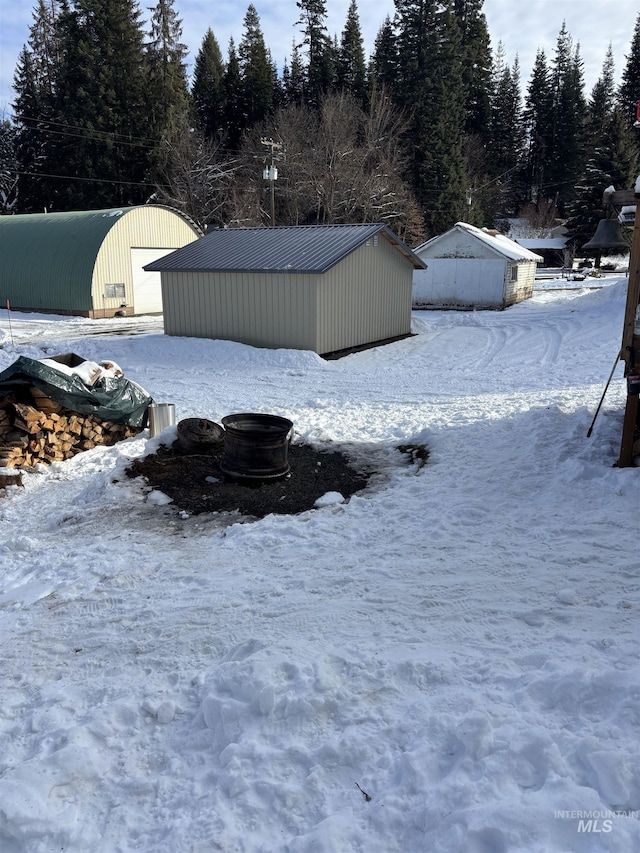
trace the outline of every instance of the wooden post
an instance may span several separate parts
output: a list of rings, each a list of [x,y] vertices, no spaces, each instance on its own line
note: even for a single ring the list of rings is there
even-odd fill
[[[640,217],[636,211],[629,263],[627,300],[625,310],[620,358],[625,360],[625,377],[634,366],[640,367],[640,336],[634,334],[634,328],[636,312],[640,301]],[[628,394],[624,415],[620,456],[617,463],[618,467],[633,467],[635,430],[638,425],[639,408],[638,403],[638,396]],[[634,201],[637,207],[639,199],[635,197]]]

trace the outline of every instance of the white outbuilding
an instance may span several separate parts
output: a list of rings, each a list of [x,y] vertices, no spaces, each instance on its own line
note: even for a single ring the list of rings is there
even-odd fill
[[[427,267],[413,271],[413,308],[502,309],[531,297],[535,278],[536,266],[543,258],[496,231],[481,229],[459,221],[448,231],[425,242],[413,251]]]

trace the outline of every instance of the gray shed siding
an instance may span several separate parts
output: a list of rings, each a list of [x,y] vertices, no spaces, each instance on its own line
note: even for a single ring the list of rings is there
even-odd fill
[[[220,273],[194,272],[186,273],[167,271],[162,273],[162,294],[164,310],[164,330],[167,335],[233,340],[259,347],[309,349],[316,349],[316,293],[317,275],[286,275],[271,273]]]
[[[357,249],[318,280],[317,352],[323,354],[410,333],[413,264],[396,250],[386,238],[380,235],[379,240],[372,240]]]

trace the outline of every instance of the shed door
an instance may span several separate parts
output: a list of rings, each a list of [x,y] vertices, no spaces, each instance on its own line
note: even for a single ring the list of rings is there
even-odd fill
[[[135,314],[156,313],[162,312],[161,278],[159,272],[146,272],[142,267],[176,250],[172,248],[131,248],[131,255],[134,309]]]

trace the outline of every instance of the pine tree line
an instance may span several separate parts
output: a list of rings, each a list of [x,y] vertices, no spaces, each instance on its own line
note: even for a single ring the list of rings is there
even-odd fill
[[[411,243],[444,230],[457,220],[500,227],[523,209],[566,219],[576,243],[589,239],[602,212],[602,190],[613,183],[618,189],[632,185],[638,166],[640,132],[633,127],[640,93],[640,15],[637,21],[619,88],[614,85],[615,65],[610,47],[590,97],[585,96],[581,55],[563,23],[552,58],[539,51],[523,93],[518,58],[509,67],[502,43],[492,52],[481,0],[395,0],[395,15],[382,23],[368,61],[365,56],[356,0],[351,0],[340,39],[327,34],[325,0],[296,0],[298,37],[283,68],[279,71],[265,42],[256,8],[248,5],[238,46],[231,39],[224,55],[211,28],[205,33],[188,83],[181,22],[170,0],[157,0],[146,32],[136,0],[37,0],[28,42],[19,55],[14,80],[13,120],[2,122],[0,140],[0,202],[4,213],[96,208],[159,201],[182,209],[202,225],[291,224],[384,220]],[[277,185],[263,179],[262,169],[271,165],[279,169]]]

